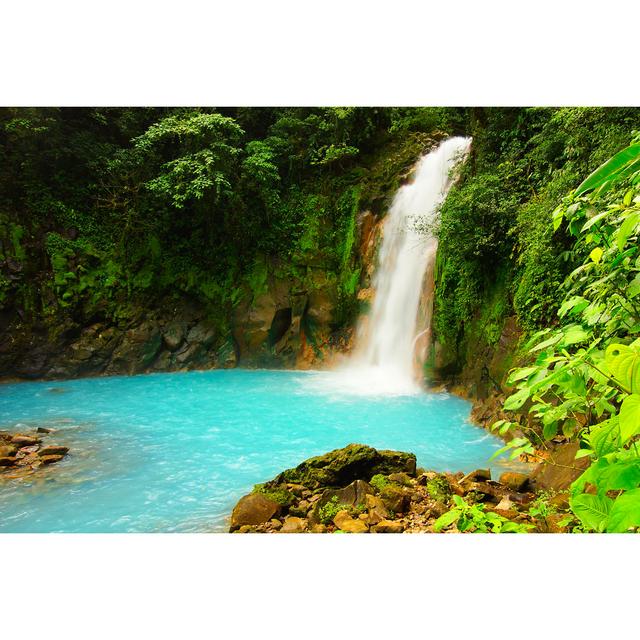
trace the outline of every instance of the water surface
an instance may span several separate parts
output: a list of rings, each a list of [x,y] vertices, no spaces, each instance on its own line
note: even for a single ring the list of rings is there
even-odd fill
[[[280,371],[212,371],[85,379],[61,382],[35,382],[0,385],[0,429],[18,431],[41,425],[53,426],[57,431],[45,442],[70,445],[71,453],[63,461],[22,480],[0,480],[0,532],[161,532],[226,530],[228,516],[237,499],[265,480],[311,456],[355,442],[416,453],[419,466],[439,470],[467,471],[487,464],[488,458],[502,443],[468,421],[470,404],[446,393],[422,393],[405,396],[370,396],[345,394],[329,383],[332,373]]]

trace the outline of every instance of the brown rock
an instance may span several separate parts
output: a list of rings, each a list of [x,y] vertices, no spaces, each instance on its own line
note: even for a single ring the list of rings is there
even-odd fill
[[[410,502],[410,498],[409,495],[405,489],[392,485],[388,485],[381,491],[380,496],[387,509],[389,509],[395,513],[404,513],[408,507]]]
[[[38,444],[42,441],[38,438],[21,434],[16,434],[12,439],[12,443],[21,446],[30,446]]]
[[[467,481],[480,481],[491,480],[491,473],[490,469],[478,469],[469,473],[462,478],[461,484]]]
[[[368,510],[368,518],[370,524],[376,524],[388,518],[390,514],[386,507],[384,502],[380,497],[372,495],[367,495],[365,499],[365,503]]]
[[[307,520],[299,517],[290,516],[285,518],[284,522],[279,532],[286,533],[301,533],[305,531],[307,527]]]
[[[482,501],[487,500],[500,501],[509,491],[497,483],[489,481],[485,482],[468,482],[463,485],[467,493],[474,491],[481,496],[480,498]]]
[[[388,479],[392,482],[408,487],[412,486],[411,479],[408,474],[402,472],[400,473],[393,473],[388,476]]]
[[[253,526],[249,525],[242,525],[237,531],[237,533],[253,533],[255,530]]]
[[[508,498],[515,503],[524,505],[530,503],[534,498],[534,494],[530,493],[520,493],[514,492],[508,494]]]
[[[6,467],[13,466],[17,460],[16,457],[4,456],[0,458],[0,467]]]
[[[437,518],[441,516],[445,513],[449,511],[449,507],[442,502],[435,502],[429,506],[430,515]]]
[[[361,520],[352,518],[346,510],[342,510],[336,514],[333,520],[334,523],[339,529],[348,533],[368,533],[368,526]]]
[[[402,533],[404,530],[404,526],[401,522],[395,521],[385,520],[373,526],[372,531],[376,533]]]
[[[499,482],[514,491],[519,492],[523,491],[527,486],[529,482],[529,477],[525,474],[514,472],[503,472],[499,478]]]
[[[233,510],[231,518],[231,526],[230,530],[233,531],[245,525],[256,525],[264,523],[268,521],[275,515],[280,512],[280,505],[259,493],[252,493],[241,498],[236,505]]]
[[[49,428],[41,427],[37,427],[36,432],[39,433],[44,434],[48,434],[53,432],[53,429]]]
[[[422,515],[427,512],[428,508],[426,504],[422,503],[413,503],[411,506],[411,512],[412,512],[418,515]]]
[[[8,445],[4,446],[0,446],[0,457],[12,457],[16,454],[17,450],[17,447],[13,445]]]
[[[327,526],[321,523],[319,523],[317,524],[312,525],[311,530],[310,528],[311,533],[327,533]]]
[[[39,449],[39,445],[34,445],[30,446],[20,447],[20,453],[25,454],[29,454],[36,453]]]
[[[67,454],[70,448],[63,446],[55,446],[47,446],[42,448],[37,454],[41,457],[52,455],[58,455],[63,456]]]
[[[47,455],[45,456],[41,456],[39,459],[42,464],[50,464],[58,462],[62,460],[64,456],[60,455]],[[33,460],[29,462],[35,462],[35,460]]]

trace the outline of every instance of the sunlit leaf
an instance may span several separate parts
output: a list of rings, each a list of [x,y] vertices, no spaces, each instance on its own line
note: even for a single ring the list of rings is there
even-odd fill
[[[596,189],[604,185],[605,183],[621,179],[631,174],[636,168],[640,168],[640,144],[633,144],[615,155],[588,176],[578,187],[575,192],[575,196],[579,196],[590,190]]]
[[[590,252],[589,256],[594,263],[598,264],[601,260],[603,254],[603,250],[600,247],[596,247]]]
[[[636,393],[630,395],[625,398],[621,406],[619,418],[620,429],[622,444],[626,443],[632,437],[640,433],[640,395]]]
[[[608,516],[613,504],[613,500],[605,496],[586,494],[581,494],[570,498],[570,505],[572,510],[585,526],[589,529],[600,532],[604,530]]]
[[[612,377],[622,385],[627,390],[633,393],[640,393],[640,351],[635,347],[619,344],[612,344],[606,349],[605,356],[606,365]]]
[[[621,533],[627,531],[631,528],[640,526],[640,489],[628,491],[617,497],[609,512],[606,527],[606,532],[616,532]]]

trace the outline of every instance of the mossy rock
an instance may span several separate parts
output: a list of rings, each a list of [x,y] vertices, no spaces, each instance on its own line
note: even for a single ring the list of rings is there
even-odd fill
[[[441,502],[448,503],[452,494],[452,489],[448,480],[443,476],[438,475],[428,481],[426,487],[430,497],[437,502]]]
[[[264,496],[283,507],[289,507],[295,502],[295,495],[289,491],[286,486],[272,485],[269,483],[255,485],[252,493],[258,493]]]
[[[343,448],[335,450],[323,455],[308,459],[293,469],[289,469],[283,472],[267,485],[268,487],[283,483],[290,483],[301,484],[312,489],[320,487],[343,487],[358,479],[368,479],[377,474],[388,475],[392,473],[406,473],[411,476],[415,476],[416,464],[416,456],[412,453],[384,450],[377,450],[366,445],[358,444],[351,444]]]

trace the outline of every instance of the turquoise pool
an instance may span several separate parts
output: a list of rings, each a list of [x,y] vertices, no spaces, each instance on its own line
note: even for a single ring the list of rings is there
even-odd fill
[[[60,382],[34,382],[0,385],[0,429],[18,431],[41,425],[57,429],[47,442],[68,445],[72,452],[63,461],[22,480],[0,480],[0,532],[155,532],[226,531],[228,516],[237,499],[259,483],[311,456],[358,441],[372,446],[415,452],[419,466],[439,470],[468,470],[487,465],[488,458],[502,443],[468,421],[470,404],[446,393],[422,393],[404,396],[371,396],[342,393],[331,382],[331,372],[221,370],[213,371],[85,379]]]

